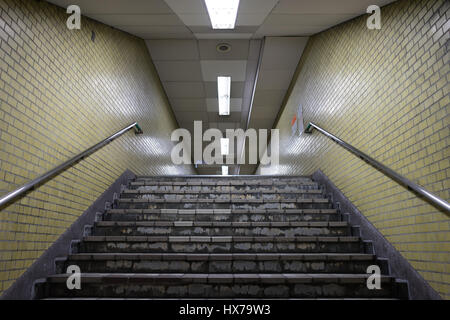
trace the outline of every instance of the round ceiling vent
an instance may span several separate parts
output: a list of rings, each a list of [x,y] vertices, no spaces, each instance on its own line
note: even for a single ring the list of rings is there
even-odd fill
[[[216,48],[218,52],[222,53],[226,53],[231,51],[231,45],[227,43],[221,43],[219,44],[218,44]]]

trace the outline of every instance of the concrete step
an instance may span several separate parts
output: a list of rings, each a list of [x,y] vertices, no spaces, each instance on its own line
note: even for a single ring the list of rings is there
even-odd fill
[[[136,186],[143,186],[178,187],[193,186],[216,187],[224,187],[228,186],[232,188],[235,187],[247,187],[251,188],[262,187],[289,188],[287,187],[296,188],[300,188],[308,186],[318,188],[318,184],[312,180],[296,181],[279,181],[263,180],[254,182],[250,180],[246,181],[189,181],[187,182],[183,181],[177,182],[171,181],[167,181],[147,180],[143,179],[134,181],[129,184],[132,188]]]
[[[106,272],[111,273],[147,273],[156,272],[167,273],[171,272],[190,273],[273,273],[366,273],[368,265],[379,265],[383,274],[389,273],[383,261],[378,261],[374,255],[368,254],[334,254],[330,253],[312,254],[263,254],[259,253],[253,254],[244,253],[238,254],[210,254],[162,253],[132,254],[128,253],[122,254],[99,254],[85,253],[71,255],[66,259],[57,261],[57,273],[65,273],[69,265],[78,265],[83,272],[88,273]]]
[[[276,188],[272,186],[262,187],[245,187],[239,186],[235,187],[225,186],[214,187],[196,186],[176,187],[166,186],[138,186],[138,187],[123,189],[123,194],[132,193],[136,193],[171,194],[246,194],[305,194],[303,193],[312,194],[322,193],[322,189],[305,187],[299,188]]]
[[[203,176],[182,176],[178,175],[176,176],[137,176],[135,181],[143,181],[158,182],[162,183],[166,182],[187,183],[192,184],[199,183],[203,183],[208,184],[214,183],[223,185],[228,183],[241,183],[251,185],[262,183],[282,184],[294,182],[311,182],[313,181],[310,176],[258,176],[254,175],[248,176]]]
[[[112,209],[107,211],[103,216],[103,220],[110,221],[156,221],[160,220],[181,221],[228,221],[243,222],[247,221],[260,222],[308,221],[341,221],[341,216],[336,209],[252,209],[245,208],[241,209]]]
[[[153,191],[131,190],[124,190],[120,196],[120,199],[145,199],[178,200],[186,200],[209,199],[228,200],[232,201],[239,200],[264,200],[261,202],[297,202],[296,199],[325,199],[319,190],[313,190],[319,192],[275,193],[227,193],[223,192],[219,193],[207,192],[178,192],[162,193],[164,192],[154,193]],[[137,191],[135,192],[129,192],[131,191]]]
[[[146,199],[127,199],[119,198],[116,202],[115,208],[126,209],[126,208],[135,209],[255,209],[261,210],[264,209],[278,210],[283,209],[327,209],[331,208],[331,203],[326,199],[297,199],[293,201],[287,201],[255,199],[228,200],[224,199],[172,199],[168,200]]]
[[[40,297],[98,297],[119,298],[123,297],[132,298],[150,298],[154,297],[175,298],[183,297],[202,298],[290,298],[369,298],[398,297],[401,293],[401,285],[389,276],[381,276],[381,290],[369,290],[366,285],[368,274],[307,274],[303,273],[275,274],[260,273],[246,274],[239,273],[229,274],[197,274],[175,273],[144,273],[138,274],[120,273],[116,274],[104,273],[87,273],[81,274],[82,284],[81,290],[68,290],[66,283],[68,274],[53,275],[47,278],[47,282],[39,285],[36,290]]]
[[[319,236],[278,237],[264,236],[260,237],[238,236],[88,236],[83,239],[79,245],[78,253],[158,253],[166,252],[181,253],[293,253],[318,253],[322,252],[343,253],[363,253],[363,243],[359,237],[341,236],[343,237],[327,236]]]
[[[229,236],[233,235],[240,236],[312,236],[327,235],[340,236],[351,235],[351,231],[349,225],[345,222],[243,222],[232,222],[168,221],[127,221],[123,222],[113,221],[102,221],[96,223],[94,227],[94,235],[100,236],[131,235],[135,236],[146,235],[154,235],[193,236],[197,235],[214,236]]]

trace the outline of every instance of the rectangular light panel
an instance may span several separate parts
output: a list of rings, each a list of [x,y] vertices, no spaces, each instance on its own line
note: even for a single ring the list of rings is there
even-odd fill
[[[218,97],[219,111],[219,115],[230,115],[230,99],[231,81],[231,77],[218,76],[217,80],[218,88]]]
[[[239,5],[239,0],[205,0],[205,2],[212,26],[213,29],[234,29]]]
[[[221,155],[228,155],[229,153],[229,139],[227,138],[222,138],[220,139],[221,151]]]
[[[222,166],[222,175],[228,175],[228,166]]]

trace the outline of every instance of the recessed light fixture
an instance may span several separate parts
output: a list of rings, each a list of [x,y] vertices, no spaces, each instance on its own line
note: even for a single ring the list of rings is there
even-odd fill
[[[220,53],[226,53],[230,52],[232,47],[231,46],[230,44],[226,43],[220,43],[216,46],[216,50]]]
[[[224,76],[220,76],[217,78],[218,90],[218,99],[219,111],[219,115],[229,115],[230,113],[230,103],[231,77]]]
[[[213,29],[234,29],[239,5],[239,0],[205,0],[206,5]]]
[[[227,138],[222,138],[220,139],[221,151],[221,155],[228,155],[229,153],[229,139]]]
[[[222,175],[228,175],[228,166],[222,166]]]

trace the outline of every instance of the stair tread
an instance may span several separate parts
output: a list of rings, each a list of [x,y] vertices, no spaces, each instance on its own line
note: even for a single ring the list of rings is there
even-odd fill
[[[237,222],[195,221],[168,221],[160,220],[158,221],[102,221],[96,222],[96,226],[101,227],[112,227],[116,226],[121,227],[128,227],[132,226],[141,227],[219,227],[217,228],[224,227],[273,227],[275,228],[286,227],[345,227],[349,226],[347,222],[343,221],[317,222],[296,222],[255,222],[251,221],[243,222]]]
[[[204,273],[197,274],[191,273],[80,273],[84,283],[101,283],[105,280],[136,280],[142,282],[147,280],[153,282],[162,282],[168,280],[182,280],[187,283],[191,281],[200,282],[216,282],[222,280],[230,279],[234,282],[250,281],[259,282],[266,280],[271,282],[275,281],[278,283],[293,283],[297,282],[318,283],[361,283],[366,281],[370,274],[326,274],[304,273],[216,273],[218,274]],[[55,274],[46,278],[51,282],[65,282],[67,278],[71,274]],[[393,276],[385,275],[380,275],[380,281],[386,283],[394,280]]]
[[[319,194],[323,192],[319,189],[285,190],[281,189],[275,190],[212,190],[178,190],[150,189],[146,190],[138,189],[126,189],[121,192],[124,194],[187,194],[234,194],[238,195],[257,194]]]
[[[86,236],[83,240],[87,242],[112,242],[117,241],[121,242],[125,241],[136,242],[161,242],[165,241],[172,242],[356,242],[360,241],[360,237],[346,236],[298,236],[288,237],[266,236]]]
[[[286,199],[224,199],[210,199],[206,198],[194,199],[164,199],[142,198],[120,198],[116,201],[126,203],[158,203],[156,202],[165,203],[222,203],[225,201],[234,202],[257,203],[329,203],[329,199],[321,198],[308,198]]]
[[[275,260],[328,260],[332,261],[339,260],[373,260],[376,255],[361,253],[362,254],[348,253],[137,253],[77,253],[69,256],[68,258],[72,260],[87,260],[91,259],[96,260],[118,260],[122,259],[145,260],[154,260],[158,259],[165,260],[178,260],[182,259],[191,260],[199,259],[204,260],[242,259],[249,260],[253,259],[258,260],[266,260],[270,259]]]
[[[306,214],[316,214],[314,213],[334,214],[338,213],[337,209],[110,209],[106,211],[108,214],[113,213],[124,214],[128,213],[149,214],[157,214],[162,213],[175,214],[180,213],[203,214],[207,213],[210,214]]]

